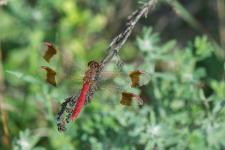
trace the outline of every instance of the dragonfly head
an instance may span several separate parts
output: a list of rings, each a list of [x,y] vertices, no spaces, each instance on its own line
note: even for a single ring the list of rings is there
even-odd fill
[[[88,67],[93,68],[97,68],[101,65],[96,61],[93,60],[88,62]]]

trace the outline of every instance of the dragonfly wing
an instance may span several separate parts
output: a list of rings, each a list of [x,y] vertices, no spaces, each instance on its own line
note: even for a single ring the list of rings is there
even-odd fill
[[[143,101],[140,97],[140,96],[133,93],[125,92],[123,92],[121,98],[120,102],[122,105],[131,106],[133,100],[137,100],[137,101],[139,105],[143,105]]]
[[[122,95],[120,103],[123,105],[130,106],[132,101],[132,94],[130,93],[123,92]]]
[[[148,82],[149,84],[150,78],[151,80],[150,74],[147,73],[143,71],[139,70],[134,70],[136,71],[131,71],[129,74],[130,79],[131,81],[131,85],[129,86],[134,87],[139,87],[147,84]]]
[[[43,57],[48,63],[50,60],[57,52],[55,48],[51,43],[45,42],[46,47],[47,45],[47,50],[44,55]]]
[[[46,70],[47,74],[46,77],[46,81],[50,84],[54,86],[56,86],[56,78],[55,80],[56,72],[54,70],[49,67],[45,66],[40,67],[45,70]]]
[[[130,84],[129,86],[133,88],[136,87],[138,87],[148,84],[151,78],[151,77],[150,73],[144,72],[146,71],[139,70],[135,70],[131,71],[128,73],[125,71],[120,70],[108,71],[104,70],[101,75],[101,78],[104,80],[102,81],[110,79],[118,80],[116,79],[122,79],[124,84],[128,82],[130,82]],[[112,70],[113,66],[113,64],[111,67]],[[121,83],[123,82],[120,80],[120,84]]]

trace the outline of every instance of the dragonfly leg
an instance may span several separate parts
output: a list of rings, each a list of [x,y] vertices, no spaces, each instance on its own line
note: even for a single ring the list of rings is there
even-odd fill
[[[86,97],[85,104],[88,104],[92,99],[94,95],[94,93],[97,89],[97,85],[94,83],[92,83],[91,87],[88,92]]]
[[[116,60],[116,64],[119,70],[123,70],[122,69],[125,63],[120,57],[117,52],[116,55],[115,55],[117,59]]]

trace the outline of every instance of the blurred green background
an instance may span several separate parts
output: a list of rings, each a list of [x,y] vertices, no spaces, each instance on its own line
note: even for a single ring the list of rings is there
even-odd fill
[[[180,150],[184,149],[197,150],[220,150],[225,149],[225,54],[225,0],[161,0],[153,12],[146,18],[142,18],[135,28],[130,38],[121,50],[119,55],[125,64],[121,70],[125,71],[139,68],[144,70],[150,74],[151,81],[138,89],[144,101],[144,105],[140,107],[135,105],[130,107],[126,107],[119,104],[119,95],[115,92],[103,90],[98,90],[90,104],[85,106],[76,121],[72,123],[65,133],[58,133],[56,123],[56,116],[60,105],[66,97],[79,92],[82,83],[76,79],[84,73],[87,62],[94,59],[100,61],[103,57],[110,42],[124,28],[127,16],[140,6],[140,2],[132,0],[19,0],[0,0],[0,6],[0,100],[1,116],[0,123],[0,149],[28,150],[32,149],[39,150],[49,149],[58,150],[71,150],[75,149],[82,150],[132,150],[136,149],[143,150]],[[40,65],[47,65],[57,70],[59,84],[56,88],[45,83],[45,72],[40,69]],[[45,49],[43,41],[53,43],[57,48],[59,53],[49,65],[41,57]],[[130,83],[116,79],[111,81],[124,87]]]

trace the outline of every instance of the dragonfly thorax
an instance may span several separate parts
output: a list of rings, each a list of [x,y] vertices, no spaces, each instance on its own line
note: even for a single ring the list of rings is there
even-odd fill
[[[86,83],[93,84],[95,82],[95,78],[100,66],[100,64],[96,61],[93,60],[88,63],[89,69],[85,72],[85,76],[83,80],[85,84]]]

